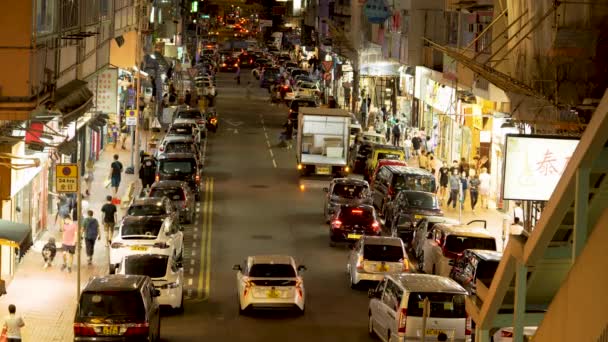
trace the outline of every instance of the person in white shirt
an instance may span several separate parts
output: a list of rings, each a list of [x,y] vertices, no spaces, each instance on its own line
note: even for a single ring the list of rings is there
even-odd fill
[[[515,206],[513,210],[513,218],[514,220],[519,219],[520,222],[523,221],[524,215],[523,210],[521,207],[521,202],[517,201],[516,203],[515,201]]]
[[[488,202],[488,198],[490,194],[490,181],[491,177],[490,176],[487,172],[487,168],[483,167],[479,176],[480,185],[479,183],[479,192],[481,203],[481,207],[487,209],[489,208]]]
[[[22,341],[21,334],[21,329],[26,325],[21,317],[16,315],[16,309],[15,305],[11,304],[8,306],[9,315],[5,317],[4,322],[4,329],[6,330],[6,334],[8,342],[18,342]]]

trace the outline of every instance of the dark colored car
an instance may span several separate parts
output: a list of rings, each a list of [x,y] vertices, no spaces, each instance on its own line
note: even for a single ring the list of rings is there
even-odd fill
[[[352,243],[357,241],[363,235],[377,236],[381,235],[381,228],[376,216],[375,209],[370,205],[347,205],[341,205],[332,217],[330,221],[329,238],[329,243],[332,248],[339,242],[347,242]]]
[[[487,288],[490,288],[491,283],[500,261],[502,257],[502,253],[495,251],[472,249],[468,249],[463,252],[461,256],[451,262],[453,266],[449,276],[467,290],[469,294],[476,294],[476,281],[478,280],[484,284]]]
[[[254,60],[254,56],[250,55],[247,53],[241,53],[238,58],[239,64],[241,68],[249,68],[253,67]]]
[[[364,141],[359,144],[354,144],[349,155],[350,155],[352,159],[350,163],[353,171],[353,173],[361,174],[365,171],[366,163],[370,156],[373,150],[373,142]]]
[[[192,153],[168,153],[159,155],[158,160],[157,175],[156,180],[177,180],[186,182],[192,190],[195,195],[195,199],[196,201],[200,200],[200,194],[202,190],[201,185],[201,179],[202,169],[199,165],[196,156]]]
[[[194,138],[198,142],[201,137],[201,133],[196,123],[174,123],[169,126],[166,133],[166,137],[170,136],[181,135],[190,136]]]
[[[319,107],[319,103],[314,99],[295,99],[297,100],[292,100],[289,105],[289,109],[288,118],[292,120],[293,122],[297,122],[298,119],[299,109],[303,107]]]
[[[132,202],[127,210],[127,216],[159,216],[164,217],[169,216],[173,217],[174,220],[179,218],[179,213],[169,198],[165,197],[160,197],[156,198],[137,198]]]
[[[108,275],[101,277],[95,277],[89,280],[80,295],[73,326],[74,332],[74,341],[160,341],[160,311],[156,297],[160,296],[160,291],[154,287],[150,278],[146,276],[134,275]]]
[[[324,215],[327,223],[339,207],[344,204],[356,205],[363,204],[371,204],[371,193],[369,185],[366,181],[350,178],[334,178],[331,182],[328,188],[323,188],[326,193],[324,208]]]
[[[224,60],[220,65],[220,71],[223,72],[235,71],[239,67],[239,63],[238,59],[229,57],[224,59]]]
[[[398,192],[396,196],[384,205],[383,214],[385,221],[385,225],[390,226],[391,223],[396,215],[409,215],[411,220],[415,222],[427,216],[443,216],[443,212],[440,207],[438,196],[434,193],[420,191],[404,190]]]
[[[279,80],[280,76],[280,69],[278,68],[265,68],[265,69],[261,78],[260,85],[261,88],[268,88]]]
[[[187,183],[182,181],[164,180],[155,182],[151,187],[147,195],[152,199],[163,198],[169,198],[178,211],[181,222],[192,223],[196,214],[195,211],[196,204],[195,197]]]
[[[384,207],[399,191],[406,190],[413,190],[431,192],[435,192],[436,188],[436,183],[434,175],[428,171],[419,168],[399,166],[392,166],[383,166],[378,172],[372,186],[374,206],[382,212]]]

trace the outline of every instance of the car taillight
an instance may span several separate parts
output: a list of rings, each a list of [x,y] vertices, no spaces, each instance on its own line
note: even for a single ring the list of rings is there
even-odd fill
[[[371,226],[373,231],[376,232],[378,232],[380,230],[380,226],[378,222],[376,221],[374,221]]]
[[[160,178],[159,174],[156,174],[155,177],[155,182],[157,182],[161,179]]]
[[[298,280],[295,287],[297,292],[300,297],[304,297],[303,296],[302,281],[300,280]]]
[[[465,335],[468,336],[472,335],[472,321],[470,317],[467,312],[466,316],[465,325]]]
[[[359,258],[357,262],[356,267],[359,270],[363,270],[364,268],[364,261],[365,263],[363,256],[359,256]]]
[[[160,152],[164,151],[164,147],[162,145],[159,149],[159,151],[162,151]]]
[[[505,330],[501,330],[501,337],[510,338],[512,338],[513,337],[513,333],[509,331]]]
[[[164,249],[169,248],[169,245],[167,243],[163,242],[158,242],[154,243],[153,247],[160,248],[160,249]]]
[[[123,336],[139,336],[143,335],[144,336],[148,335],[149,331],[149,324],[147,323],[143,323],[141,324],[136,324],[128,326]]]
[[[463,255],[462,253],[458,253],[447,250],[448,249],[444,246],[442,246],[442,252],[443,256],[449,259],[457,259],[457,258],[462,256]]]
[[[74,336],[78,337],[87,336],[95,336],[97,335],[93,327],[87,325],[82,323],[74,323],[73,326],[74,332]]]
[[[216,124],[217,123],[217,119],[215,118],[213,118],[210,120],[211,124]]]
[[[226,67],[226,63],[223,63],[222,66],[225,67]]]
[[[200,181],[200,175],[196,174],[198,175],[195,175],[195,180],[198,184]]]
[[[198,119],[197,124],[203,124],[206,122],[203,120],[199,120]]]
[[[403,261],[402,271],[405,272],[409,272],[409,260],[406,258],[404,258]]]
[[[111,248],[120,248],[124,246],[122,243],[118,242],[114,242],[111,244]]]
[[[333,221],[332,222],[332,228],[336,228],[337,229],[341,228],[342,224],[343,223],[339,220],[335,220]]]
[[[398,333],[401,334],[405,334],[406,332],[407,311],[407,309],[406,308],[402,308],[399,314],[399,320]]]
[[[247,296],[248,293],[255,284],[247,280],[245,280],[245,287],[244,289],[243,296]]]
[[[238,63],[235,63],[234,66],[237,67],[238,67]]]

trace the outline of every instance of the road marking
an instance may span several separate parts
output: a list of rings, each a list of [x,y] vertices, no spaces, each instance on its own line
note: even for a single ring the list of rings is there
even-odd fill
[[[202,155],[201,161],[202,165],[205,165],[206,154],[207,148],[207,138],[204,139]]]
[[[195,260],[193,259],[191,259],[191,265],[194,265],[195,264]]]
[[[188,280],[188,285],[191,286],[192,286],[193,282],[193,280],[194,279],[190,278]]]
[[[188,297],[192,297],[192,289],[188,289],[187,291],[188,295]]]
[[[189,272],[191,276],[192,275],[194,274],[194,268],[190,268]]]
[[[207,251],[206,263],[205,288],[205,299],[208,299],[210,295],[210,284],[211,262],[211,241],[212,227],[213,205],[213,197],[214,181],[212,177],[210,185],[209,206],[207,237],[207,243],[206,247]]]
[[[192,246],[194,249],[196,247],[196,243],[197,242],[193,241]]]
[[[264,134],[266,138],[267,141],[269,138],[267,133],[265,132]]]
[[[196,251],[193,250],[191,253],[191,254],[193,257],[196,256]]]
[[[269,151],[269,152],[272,158],[274,158],[273,152],[270,148]]]
[[[200,250],[201,254],[200,259],[200,268],[197,291],[199,299],[206,300],[209,298],[210,288],[211,256],[211,235],[212,227],[213,205],[214,178],[206,178],[205,187],[205,199],[203,205],[203,216],[201,238],[201,245]]]
[[[193,231],[196,232],[198,231],[198,228],[197,227],[193,227]]]
[[[277,164],[275,160],[273,158],[272,160],[274,168],[277,168]]]
[[[271,145],[269,141],[267,140],[266,142],[269,149],[271,148]]]

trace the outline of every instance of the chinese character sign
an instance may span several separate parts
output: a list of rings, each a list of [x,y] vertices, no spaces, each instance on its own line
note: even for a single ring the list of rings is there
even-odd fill
[[[557,138],[532,136],[508,135],[507,140],[505,158],[505,167],[503,187],[504,199],[517,200],[528,200],[545,201],[549,200],[580,140],[569,138]]]
[[[108,69],[98,75],[95,80],[89,82],[89,88],[95,95],[94,101],[96,110],[105,113],[116,113],[117,107],[117,81],[118,69]]]

